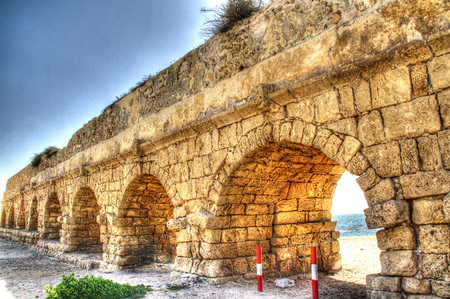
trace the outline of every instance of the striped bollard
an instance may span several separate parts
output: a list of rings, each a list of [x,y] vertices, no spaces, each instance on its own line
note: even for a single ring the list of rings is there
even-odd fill
[[[263,285],[262,268],[262,257],[261,246],[257,246],[257,276],[258,292],[263,292]]]
[[[311,267],[312,283],[312,287],[313,299],[317,299],[319,298],[318,283],[318,271],[316,253],[316,247],[311,247]]]

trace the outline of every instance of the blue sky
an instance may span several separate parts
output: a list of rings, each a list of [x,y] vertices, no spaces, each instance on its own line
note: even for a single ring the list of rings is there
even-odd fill
[[[199,12],[201,7],[212,7],[224,1],[201,0],[0,0],[0,7],[0,132],[0,195],[5,191],[7,179],[29,164],[31,157],[49,146],[64,147],[75,132],[91,119],[99,115],[102,110],[146,75],[155,73],[165,68],[205,41],[199,32],[206,17]]]

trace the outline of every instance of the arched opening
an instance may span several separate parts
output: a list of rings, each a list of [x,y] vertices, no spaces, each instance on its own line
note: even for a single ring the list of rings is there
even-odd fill
[[[14,204],[12,201],[11,203],[8,215],[7,222],[7,228],[15,228],[15,217],[14,208]]]
[[[70,228],[66,243],[70,245],[79,245],[81,250],[85,249],[90,251],[101,252],[101,246],[95,246],[100,244],[100,227],[97,221],[97,216],[99,215],[100,209],[97,203],[94,192],[89,187],[82,187],[75,196],[73,207],[71,218],[72,218],[71,225],[66,225]]]
[[[37,197],[33,197],[32,201],[31,202],[30,207],[28,211],[28,215],[27,220],[28,221],[27,230],[32,231],[37,231],[38,227],[38,202]]]
[[[173,206],[167,192],[157,178],[151,175],[145,174],[134,179],[128,186],[124,193],[117,217],[113,222],[110,228],[111,232],[110,243],[106,262],[123,267],[131,267],[144,263],[157,262],[166,263],[173,262],[176,254],[176,242],[175,233],[168,230],[166,225],[167,221],[173,218]]]
[[[5,227],[5,224],[6,220],[5,222],[6,215],[6,211],[4,205],[2,205],[2,207],[0,217],[0,227]]]
[[[47,200],[47,204],[45,208],[44,225],[44,234],[46,235],[46,239],[60,239],[60,234],[61,224],[57,220],[58,217],[62,215],[61,206],[56,193],[51,193]]]
[[[336,162],[329,158],[318,149],[293,143],[279,142],[255,149],[247,155],[226,181],[222,194],[223,199],[217,208],[219,215],[230,216],[230,228],[223,231],[221,241],[229,247],[221,258],[232,258],[233,274],[240,275],[255,272],[254,252],[257,245],[262,246],[266,276],[287,276],[310,271],[310,246],[317,246],[319,253],[318,266],[320,271],[332,271],[341,269],[341,260],[338,241],[339,233],[335,232],[336,221],[331,221],[331,205],[337,182],[345,170]]]
[[[25,229],[25,221],[26,217],[25,208],[25,199],[22,199],[20,205],[18,216],[18,222],[17,224],[19,229]]]

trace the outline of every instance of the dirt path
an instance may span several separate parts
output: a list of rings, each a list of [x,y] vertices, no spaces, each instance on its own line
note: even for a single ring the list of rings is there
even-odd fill
[[[311,298],[310,291],[310,274],[301,274],[290,278],[295,279],[295,286],[290,288],[282,289],[275,287],[274,278],[264,278],[264,293],[260,294],[256,293],[256,281],[241,280],[220,285],[211,285],[205,282],[192,283],[189,289],[173,292],[167,291],[167,283],[181,283],[180,281],[170,282],[171,267],[166,265],[154,265],[142,267],[134,271],[116,272],[109,272],[101,269],[85,270],[61,262],[40,253],[36,249],[15,244],[0,238],[0,293],[2,289],[2,280],[8,292],[18,299],[39,298],[45,298],[44,286],[48,284],[53,285],[61,282],[61,275],[73,273],[78,277],[89,275],[100,276],[120,283],[141,284],[150,285],[156,290],[148,294],[147,298],[243,298]],[[378,273],[380,269],[378,257],[379,253],[375,237],[363,237],[361,238],[352,238],[340,239],[343,266],[343,270],[335,274],[327,275],[319,275],[320,298],[365,298],[365,274]],[[6,298],[6,294],[0,294],[0,298]]]

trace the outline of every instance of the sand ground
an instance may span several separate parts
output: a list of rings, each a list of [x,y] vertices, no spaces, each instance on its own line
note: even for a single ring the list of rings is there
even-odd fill
[[[311,298],[311,287],[310,274],[300,274],[289,278],[295,279],[295,286],[283,289],[275,286],[274,278],[264,278],[264,293],[257,293],[255,280],[241,280],[218,285],[211,285],[203,281],[191,284],[189,289],[173,292],[166,290],[169,283],[181,283],[180,281],[170,282],[171,266],[156,264],[145,266],[133,271],[117,272],[109,272],[101,269],[89,270],[84,270],[43,255],[34,248],[19,245],[0,238],[0,298],[15,298],[19,299],[38,298],[45,298],[47,293],[43,290],[45,285],[55,285],[61,281],[61,275],[73,273],[78,277],[89,275],[100,276],[120,283],[141,284],[150,285],[156,290],[147,294],[147,298],[224,298],[228,299],[237,298]],[[342,271],[332,274],[319,274],[319,280],[320,298],[365,298],[365,279],[366,275],[380,272],[379,251],[375,237],[339,238],[340,243],[343,267]]]

